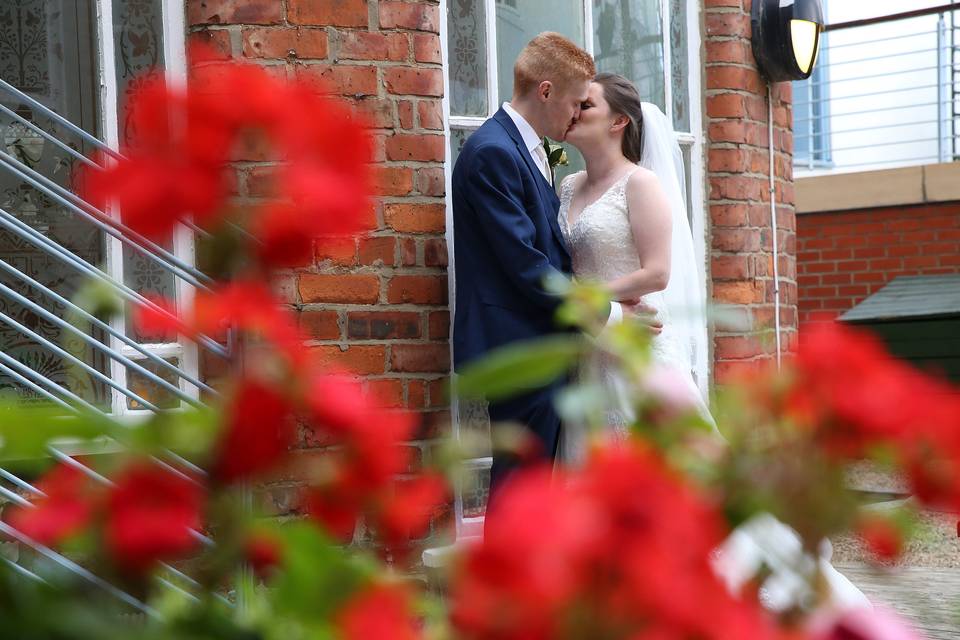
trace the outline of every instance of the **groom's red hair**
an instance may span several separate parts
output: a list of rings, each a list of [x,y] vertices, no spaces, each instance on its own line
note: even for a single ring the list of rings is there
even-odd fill
[[[592,57],[570,40],[556,32],[543,32],[530,41],[520,53],[514,67],[514,93],[518,96],[525,96],[538,87],[541,82],[548,81],[563,90],[573,82],[592,79],[596,74],[596,68]]]

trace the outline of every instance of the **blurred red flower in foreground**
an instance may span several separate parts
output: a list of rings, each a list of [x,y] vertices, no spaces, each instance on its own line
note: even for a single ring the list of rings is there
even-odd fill
[[[274,468],[281,464],[294,441],[295,429],[291,403],[285,395],[271,386],[257,380],[245,379],[238,385],[225,412],[225,422],[216,451],[216,458],[211,473],[218,481],[232,483]]]
[[[89,524],[93,516],[96,501],[95,488],[91,486],[91,480],[80,471],[70,466],[61,463],[54,466],[36,486],[44,495],[35,500],[32,507],[24,506],[15,507],[6,519],[9,524],[22,533],[43,545],[52,546],[59,544],[69,537],[79,532]]]
[[[111,488],[106,506],[105,541],[109,551],[120,567],[132,573],[139,574],[151,569],[158,561],[177,559],[191,552],[197,544],[192,531],[201,529],[204,492],[197,484],[157,465],[146,462],[137,462],[124,469],[115,479],[115,486]]]
[[[338,626],[344,640],[415,640],[422,637],[417,622],[411,610],[411,597],[407,589],[400,585],[373,585],[362,590],[351,598],[338,614]]]
[[[844,459],[864,458],[874,447],[889,448],[904,466],[916,494],[930,505],[960,507],[960,394],[946,382],[917,370],[889,354],[880,341],[871,334],[832,322],[805,327],[793,371],[794,379],[785,397],[786,414],[807,430],[828,453]]]
[[[234,146],[246,135],[265,136],[281,163],[275,175],[283,202],[256,211],[248,229],[256,243],[252,249],[266,266],[295,266],[308,261],[313,240],[319,236],[358,232],[359,216],[370,204],[372,144],[363,122],[342,103],[320,95],[316,89],[275,78],[260,66],[229,63],[206,64],[201,60],[202,81],[187,90],[168,86],[160,76],[146,81],[131,101],[130,110],[135,136],[122,158],[106,160],[104,169],[84,170],[78,187],[88,200],[102,208],[112,202],[118,204],[122,219],[132,229],[156,241],[168,237],[178,220],[190,217],[202,227],[215,228],[227,213],[226,202],[232,187],[226,165]]]
[[[563,637],[768,638],[776,633],[755,602],[734,599],[714,574],[708,558],[724,535],[719,515],[667,470],[663,463],[637,442],[611,444],[593,452],[583,470],[559,477],[548,469],[524,473],[504,492],[488,517],[484,540],[467,551],[452,584],[453,621],[467,639],[531,640]]]
[[[397,481],[396,476],[407,471],[410,460],[410,450],[401,445],[412,437],[416,421],[411,414],[384,409],[372,398],[363,392],[358,381],[343,375],[327,375],[316,378],[306,393],[312,427],[341,446],[329,456],[332,468],[326,481],[308,489],[305,496],[305,505],[309,513],[339,539],[347,540],[352,536],[358,517],[367,514],[388,547],[396,548],[425,531],[437,507],[447,496],[446,485],[440,477],[430,475],[402,481]]]

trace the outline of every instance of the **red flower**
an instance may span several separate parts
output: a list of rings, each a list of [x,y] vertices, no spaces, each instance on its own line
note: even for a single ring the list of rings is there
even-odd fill
[[[84,529],[92,519],[98,498],[88,477],[75,468],[61,463],[51,469],[37,484],[37,488],[45,494],[34,501],[32,507],[20,506],[13,509],[7,519],[10,525],[35,541],[46,546],[55,546]]]
[[[305,490],[303,499],[305,511],[317,522],[321,525],[328,534],[336,540],[343,543],[349,543],[353,538],[364,503],[365,496],[356,492],[353,488],[341,482],[333,481],[320,486],[309,488]]]
[[[403,544],[420,537],[428,530],[431,520],[447,497],[447,488],[445,479],[435,473],[397,482],[389,493],[382,500],[382,504],[376,517],[376,526],[386,545],[393,549],[397,549]]]
[[[842,457],[862,457],[869,448],[878,445],[898,445],[922,441],[932,432],[955,428],[960,422],[960,403],[949,398],[949,388],[945,383],[921,373],[891,356],[875,336],[834,323],[808,326],[802,336],[795,364],[796,381],[787,399],[787,407],[793,417],[816,431],[816,436],[827,450]]]
[[[770,638],[774,632],[756,603],[734,599],[713,573],[708,557],[722,539],[723,530],[718,514],[673,475],[652,453],[633,442],[606,446],[593,452],[583,470],[560,478],[547,469],[522,474],[503,490],[488,517],[483,541],[467,551],[452,585],[453,621],[466,639],[546,639],[558,637]]]
[[[225,425],[217,449],[217,457],[212,469],[212,476],[221,482],[232,483],[272,469],[278,465],[293,444],[295,431],[292,407],[286,396],[273,387],[253,379],[243,379],[234,393],[225,415]]]
[[[203,492],[200,487],[188,480],[158,466],[141,461],[128,467],[117,477],[108,497],[105,530],[105,540],[109,550],[119,566],[130,573],[140,574],[151,569],[156,562],[181,558],[192,551],[196,545],[192,530],[200,530]]]
[[[276,536],[265,532],[257,532],[249,536],[245,544],[245,556],[256,574],[262,579],[267,579],[281,562],[283,551],[280,541]]]
[[[878,515],[869,515],[861,518],[857,524],[857,531],[860,537],[874,556],[883,561],[894,561],[900,556],[903,550],[903,534],[897,525],[889,519]]]
[[[297,326],[293,315],[281,306],[280,302],[264,283],[250,281],[235,281],[211,293],[199,294],[195,301],[191,324],[196,332],[208,335],[218,335],[230,328],[235,328],[249,335],[267,340],[285,358],[287,365],[296,372],[303,372],[309,363],[309,357],[304,346],[304,338]]]
[[[411,611],[410,595],[406,589],[399,585],[372,585],[352,597],[338,614],[337,625],[344,640],[415,640],[423,636]]]

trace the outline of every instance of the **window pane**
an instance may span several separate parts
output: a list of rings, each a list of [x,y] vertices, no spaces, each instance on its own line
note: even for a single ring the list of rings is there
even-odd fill
[[[450,134],[451,154],[451,166],[455,165],[459,155],[466,141],[473,132],[471,129],[465,129],[451,128]]]
[[[688,79],[689,75],[687,24],[687,0],[671,0],[670,5],[671,66],[671,83],[673,116],[674,128],[678,131],[690,132],[690,100]]]
[[[456,116],[488,116],[487,86],[486,37],[484,0],[450,0],[448,7],[448,39],[449,71],[451,98],[450,106],[452,114]]]
[[[176,408],[180,406],[180,401],[174,394],[131,367],[127,367],[127,387],[132,393],[162,409]],[[136,362],[147,371],[176,387],[180,387],[178,377],[172,373],[168,369],[148,360],[140,360]],[[127,407],[132,410],[147,408],[135,399],[126,397]],[[173,358],[165,360],[175,366],[180,367],[178,359]]]
[[[54,3],[42,0],[0,1],[0,76],[11,85],[95,135],[100,135],[98,90],[96,25],[96,2],[89,0]],[[49,194],[27,184],[12,172],[0,171],[0,191],[3,208],[22,222],[91,264],[102,264],[105,257],[103,232],[52,198]],[[0,328],[0,343],[4,352],[56,384],[68,388],[83,399],[104,408],[109,407],[109,389],[95,377],[46,348],[35,339],[5,323]],[[63,187],[70,187],[78,160],[8,113],[0,114],[0,146],[15,159]],[[71,299],[89,279],[82,272],[54,258],[19,233],[6,230],[0,231],[0,259],[65,298]],[[109,362],[102,351],[92,349],[34,311],[5,295],[0,296],[0,312],[50,341],[62,345],[101,373],[109,373]],[[93,150],[83,140],[60,127],[50,118],[4,91],[0,101],[22,119],[49,132],[76,151],[85,154]],[[68,317],[67,309],[47,298],[20,278],[3,273],[0,282],[20,294],[39,303],[60,318]],[[9,376],[0,373],[0,389],[13,388],[26,399],[40,397]],[[106,341],[100,330],[90,331],[97,340]]]
[[[126,107],[129,97],[136,89],[145,74],[161,70],[164,64],[163,55],[162,24],[162,0],[113,0],[114,48],[119,116],[119,128],[121,141],[127,142],[132,133]]]
[[[583,0],[496,0],[497,16],[497,34],[498,94],[500,102],[509,100],[513,92],[513,68],[515,61],[523,47],[534,37],[543,31],[554,31],[560,33],[579,45],[584,47]]]
[[[115,70],[117,83],[119,133],[122,143],[129,142],[134,133],[127,108],[130,97],[142,83],[143,77],[148,74],[161,72],[164,66],[162,28],[162,0],[113,0]],[[123,279],[126,284],[141,293],[174,299],[176,294],[173,274],[151,259],[125,245],[123,249]],[[135,335],[135,340],[147,342],[156,342],[158,337]],[[128,319],[128,334],[134,335],[132,324]],[[172,241],[162,243],[168,250],[172,248]]]
[[[643,99],[656,104],[665,111],[663,40],[660,0],[593,0],[594,54],[599,71],[623,74],[636,84]]]

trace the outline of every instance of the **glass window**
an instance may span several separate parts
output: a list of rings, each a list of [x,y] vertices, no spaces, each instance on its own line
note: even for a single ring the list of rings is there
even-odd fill
[[[484,0],[450,0],[447,11],[450,93],[450,106],[451,114],[462,116],[486,116],[488,111],[485,6]]]
[[[685,0],[671,0],[670,7],[671,74],[671,103],[674,127],[678,131],[690,132],[689,56],[687,4]]]
[[[579,45],[584,47],[584,12],[582,0],[496,0],[496,13],[497,43],[496,50],[499,91],[499,102],[510,100],[513,92],[513,70],[514,62],[525,45],[534,37],[543,31],[554,31],[560,33]]]
[[[594,0],[592,9],[594,30],[593,37],[595,62],[599,71],[618,73],[625,76],[636,84],[642,98],[657,105],[666,112],[664,78],[663,35],[661,5],[659,0]]]

